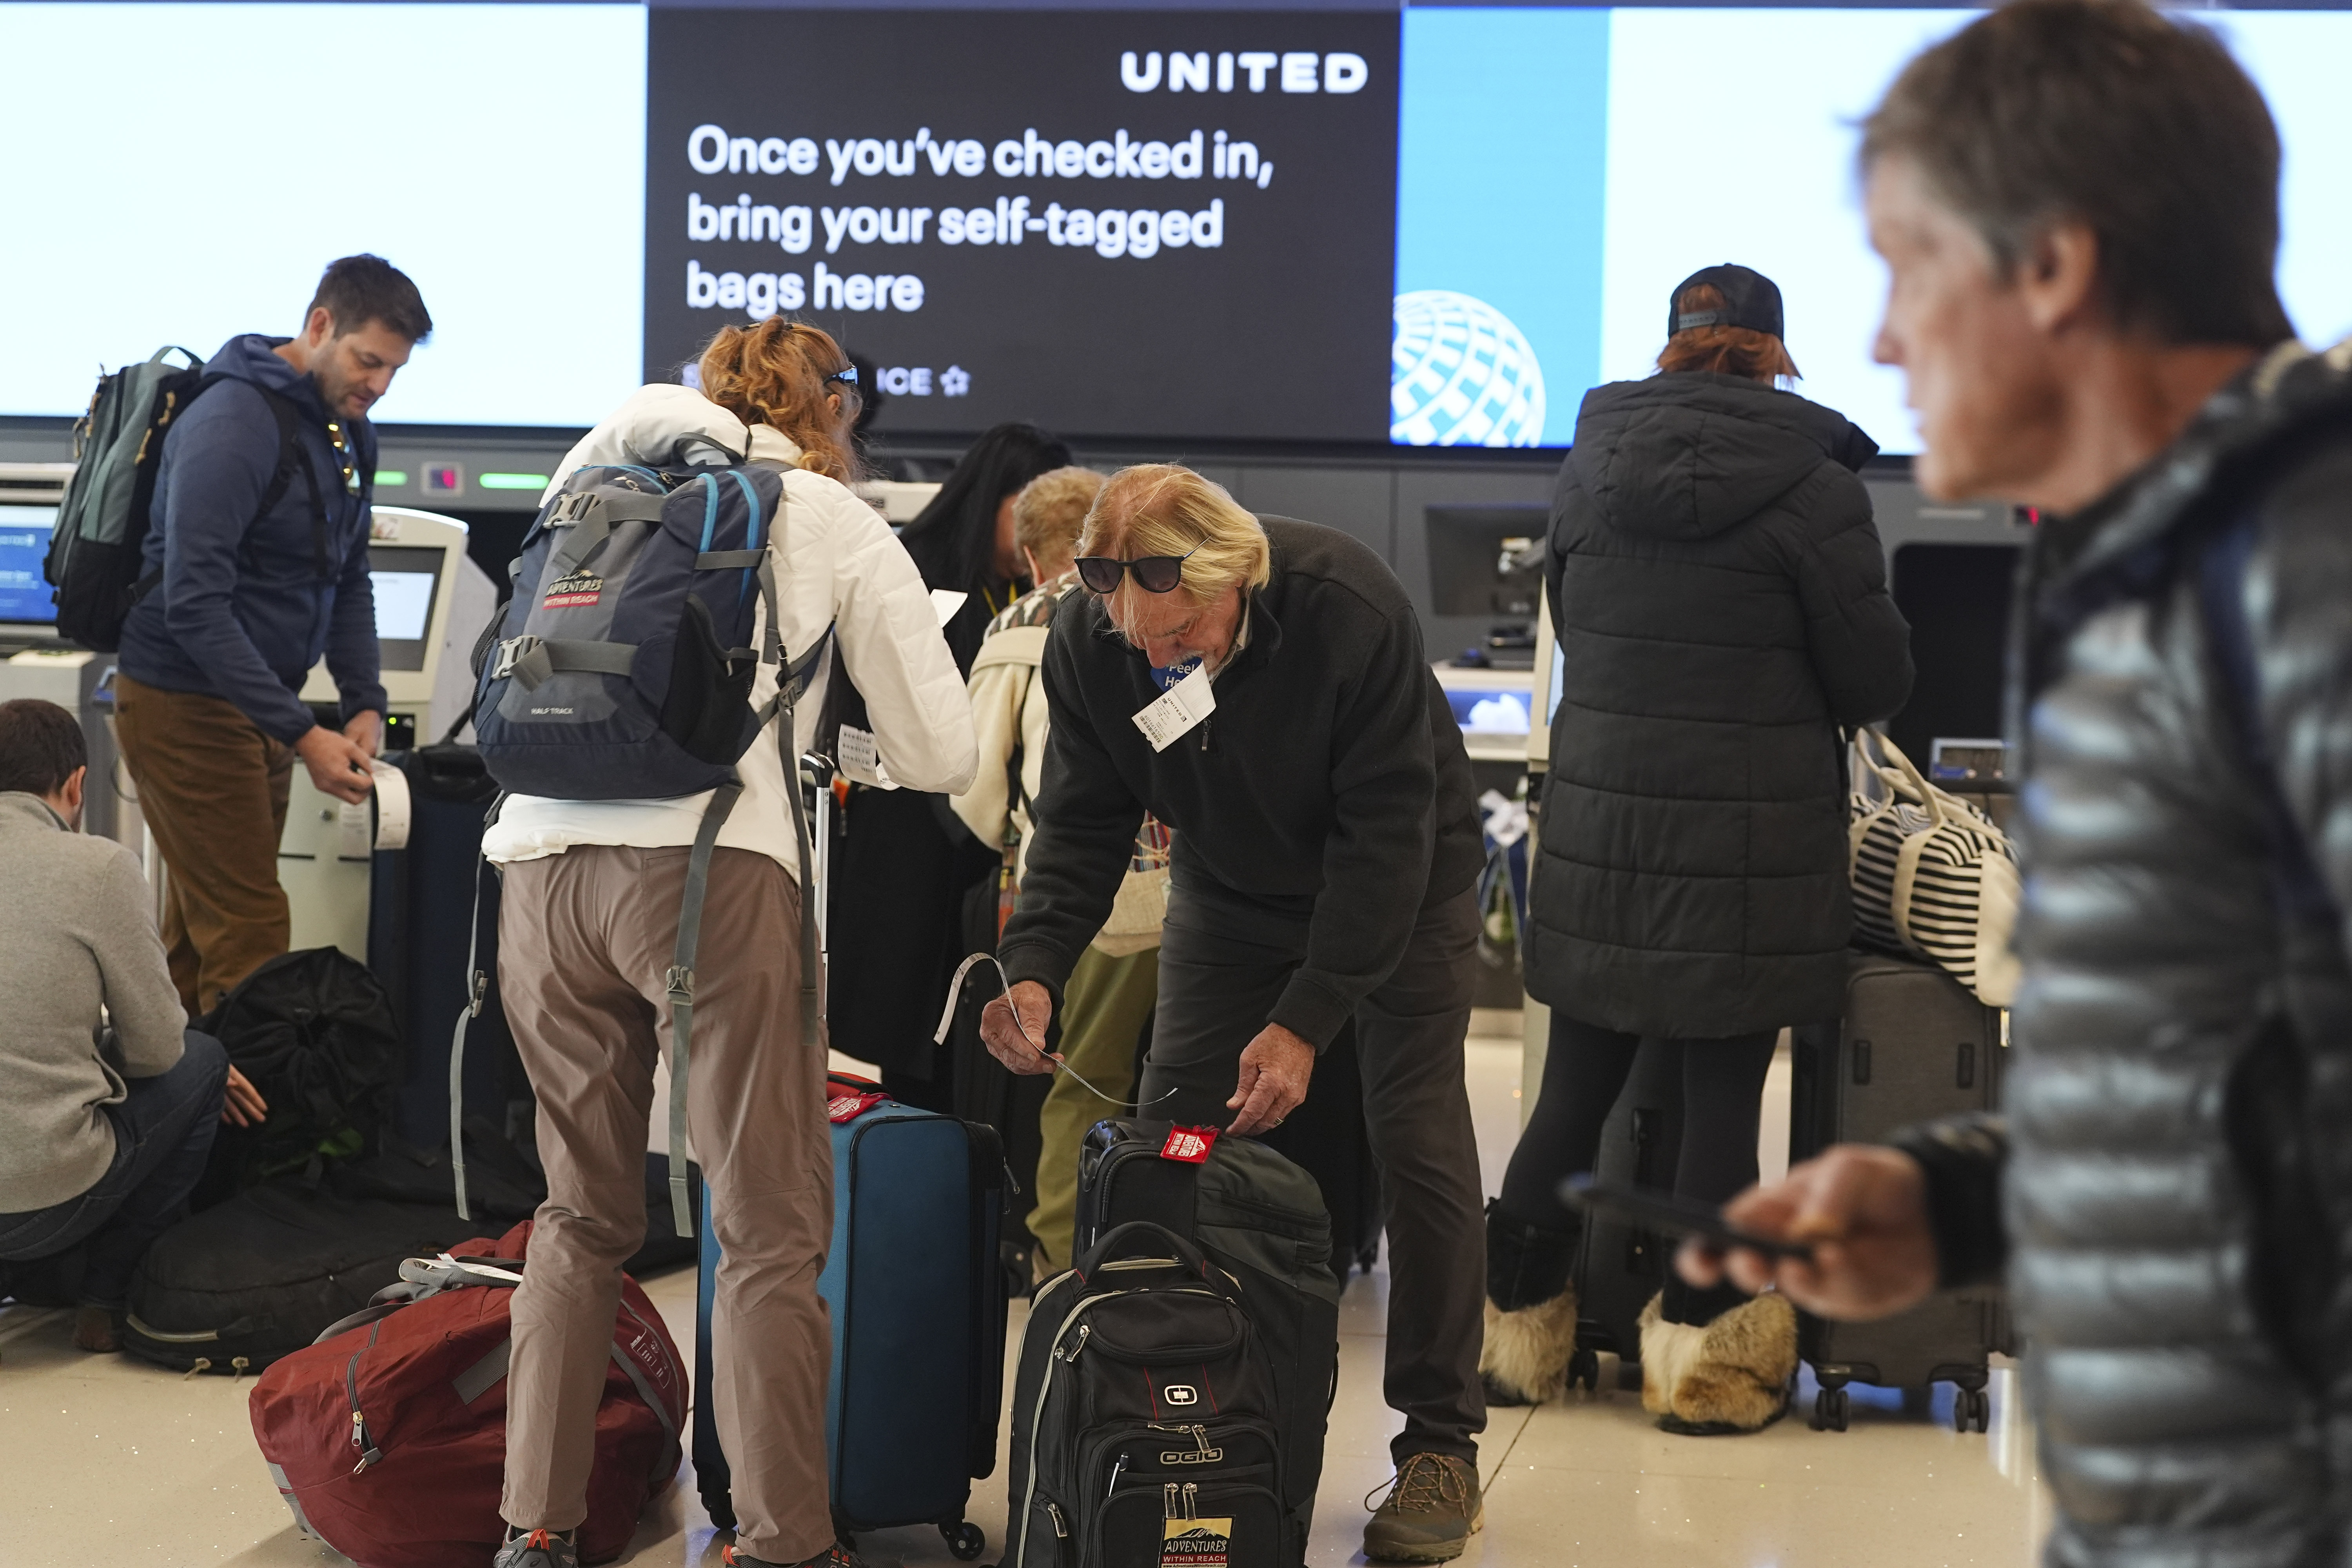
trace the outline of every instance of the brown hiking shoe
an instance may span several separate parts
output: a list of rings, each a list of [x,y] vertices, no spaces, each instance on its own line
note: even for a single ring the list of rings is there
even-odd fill
[[[1399,1468],[1387,1496],[1366,1526],[1363,1546],[1364,1556],[1374,1562],[1425,1563],[1448,1562],[1465,1552],[1469,1536],[1483,1526],[1483,1503],[1476,1470],[1472,1462],[1448,1455],[1423,1453],[1410,1455]]]

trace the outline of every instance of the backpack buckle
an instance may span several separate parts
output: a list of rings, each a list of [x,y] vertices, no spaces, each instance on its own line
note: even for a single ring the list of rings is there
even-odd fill
[[[589,519],[601,506],[602,497],[593,490],[581,490],[560,495],[554,501],[548,515],[547,525],[552,527],[575,525]]]
[[[491,670],[492,679],[505,679],[513,675],[518,663],[540,647],[543,639],[535,635],[527,634],[500,641],[497,646],[497,656]]]
[[[692,1003],[695,976],[692,967],[674,964],[667,971],[666,981],[668,999],[674,1003]]]

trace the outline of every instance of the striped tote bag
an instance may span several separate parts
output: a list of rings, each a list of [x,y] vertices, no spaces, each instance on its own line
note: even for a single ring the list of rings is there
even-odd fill
[[[2016,987],[2020,966],[2009,948],[2019,900],[2019,876],[2012,849],[2002,832],[1977,808],[1928,783],[1892,742],[1873,730],[1859,731],[1851,747],[1850,862],[1858,942],[1881,951],[1926,958],[1949,973],[1989,1006],[2008,1006]]]

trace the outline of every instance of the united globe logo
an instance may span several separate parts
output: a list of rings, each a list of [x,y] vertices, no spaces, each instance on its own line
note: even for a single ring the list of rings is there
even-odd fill
[[[1506,315],[1483,300],[1456,291],[1430,289],[1398,294],[1393,309],[1391,440],[1399,444],[1512,447],[1540,445],[1545,417],[1545,395],[1540,365],[1528,339]]]

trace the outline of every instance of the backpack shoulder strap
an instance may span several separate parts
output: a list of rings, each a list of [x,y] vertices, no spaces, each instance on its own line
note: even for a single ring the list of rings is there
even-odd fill
[[[2294,814],[2263,721],[2258,662],[2244,599],[2247,576],[2259,530],[2258,510],[2251,504],[2199,545],[2195,563],[2196,592],[2220,681],[2218,689],[2243,759],[2256,784],[2274,899],[2284,913],[2331,924],[2340,920],[2336,906],[2307,838]]]

